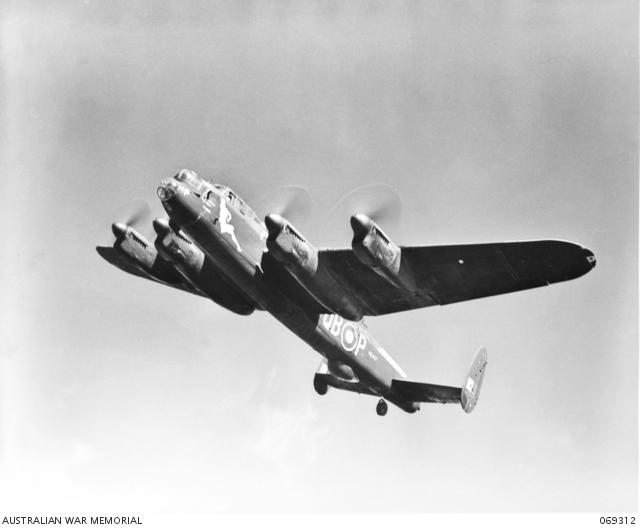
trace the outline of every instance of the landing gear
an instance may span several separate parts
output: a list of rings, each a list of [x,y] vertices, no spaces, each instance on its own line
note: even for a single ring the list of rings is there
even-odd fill
[[[313,382],[314,388],[316,392],[320,395],[324,395],[328,392],[328,387],[327,383],[322,380],[321,379],[316,377]]]
[[[376,407],[376,411],[379,416],[385,416],[387,412],[388,408],[388,406],[385,400],[384,399],[380,399]]]

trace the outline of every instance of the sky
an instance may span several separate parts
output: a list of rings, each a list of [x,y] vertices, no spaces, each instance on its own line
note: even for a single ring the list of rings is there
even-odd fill
[[[88,511],[157,513],[268,512],[612,512],[638,509],[638,6],[632,1],[350,2],[67,2],[56,5],[29,0],[0,7],[0,170],[0,219],[4,246],[0,280],[0,510]],[[129,276],[103,262],[93,248],[113,242],[110,227],[136,199],[148,200],[155,216],[163,213],[155,194],[158,182],[184,166],[232,187],[252,205],[283,185],[304,185],[314,198],[314,210],[298,228],[318,246],[349,246],[349,221],[333,205],[353,188],[370,183],[392,184],[403,201],[402,219],[384,228],[396,243],[427,245],[554,238],[580,243],[597,254],[597,268],[582,278],[542,289],[367,319],[373,333],[413,380],[460,386],[476,348],[487,346],[489,362],[479,404],[470,416],[456,406],[426,405],[414,416],[391,406],[386,418],[375,415],[375,398],[333,391],[320,398],[311,385],[321,357],[266,313],[237,317],[209,301]]]

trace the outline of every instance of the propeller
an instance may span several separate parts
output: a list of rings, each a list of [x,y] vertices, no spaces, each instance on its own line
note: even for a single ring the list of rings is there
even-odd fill
[[[143,200],[137,200],[123,207],[116,216],[121,218],[124,217],[123,221],[119,221],[112,224],[112,230],[117,239],[122,238],[126,232],[127,227],[131,227],[136,228],[149,218],[151,213],[149,204]]]
[[[303,223],[309,218],[313,205],[313,201],[307,188],[297,185],[289,185],[275,188],[260,200],[256,208],[259,213],[263,214],[274,214],[285,218],[293,223]]]
[[[330,225],[337,223],[345,226],[350,217],[357,214],[364,214],[380,225],[380,227],[386,231],[388,227],[397,224],[402,214],[402,201],[398,192],[393,186],[383,183],[374,183],[360,186],[353,189],[347,193],[331,207],[327,213]]]
[[[129,205],[128,214],[124,223],[129,226],[134,227],[139,224],[150,216],[150,206],[146,201],[142,200],[138,200]]]

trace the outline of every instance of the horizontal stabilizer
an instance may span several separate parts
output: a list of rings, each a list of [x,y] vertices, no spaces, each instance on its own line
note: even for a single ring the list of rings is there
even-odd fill
[[[487,362],[487,352],[483,346],[476,353],[463,387],[455,387],[415,382],[397,379],[392,380],[392,389],[396,391],[407,400],[414,402],[441,403],[460,403],[465,412],[470,413],[477,403]]]
[[[416,402],[439,403],[456,403],[461,401],[461,388],[457,387],[444,386],[426,383],[415,382],[397,379],[392,380],[392,388],[396,389],[403,397],[410,401]]]

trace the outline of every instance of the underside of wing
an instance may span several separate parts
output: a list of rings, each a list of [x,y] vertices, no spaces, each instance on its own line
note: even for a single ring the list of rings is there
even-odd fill
[[[326,266],[336,278],[363,306],[367,315],[379,315],[435,305],[442,305],[533,288],[576,278],[586,273],[595,266],[595,258],[592,252],[576,244],[560,241],[545,240],[539,241],[439,246],[401,247],[401,272],[412,278],[416,287],[408,288],[394,284],[358,260],[350,249],[330,250],[320,250],[319,255],[319,265]]]
[[[96,250],[100,256],[104,258],[109,263],[130,274],[140,277],[168,286],[201,296],[206,296],[185,281],[162,281],[146,273],[134,264],[125,256],[110,246],[97,246]]]

